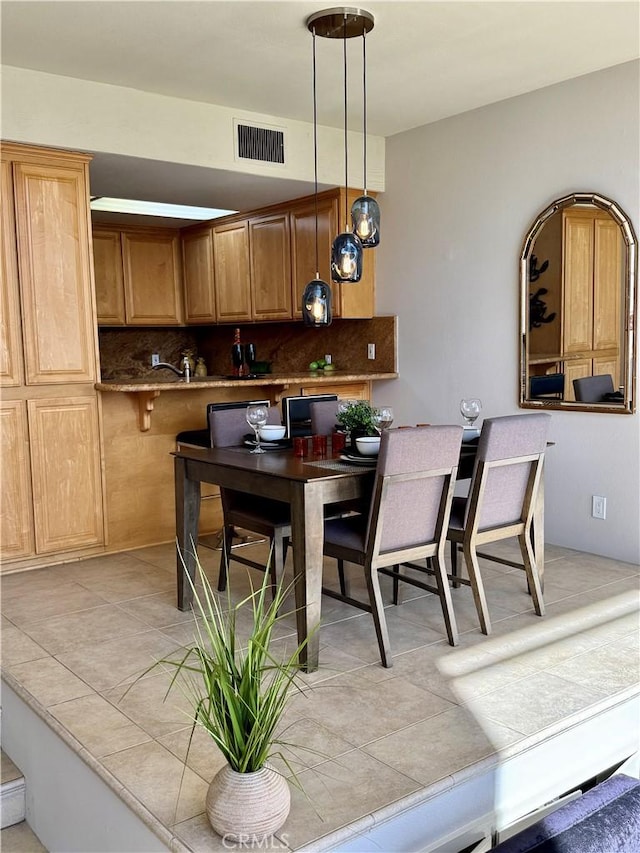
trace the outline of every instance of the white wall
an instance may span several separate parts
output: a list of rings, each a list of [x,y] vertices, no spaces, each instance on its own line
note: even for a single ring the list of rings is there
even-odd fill
[[[399,381],[376,386],[376,402],[394,405],[398,423],[460,422],[459,401],[464,395],[481,397],[486,417],[518,412],[518,315],[519,297],[518,260],[524,235],[535,218],[552,200],[573,191],[595,191],[616,200],[632,221],[636,234],[640,229],[639,62],[618,66],[387,138],[386,191],[381,200],[382,240],[378,250],[377,311],[399,314]],[[640,416],[554,412],[551,439],[557,443],[547,454],[546,487],[546,535],[549,542],[633,562],[640,563]],[[607,520],[591,519],[591,494],[607,496]]]

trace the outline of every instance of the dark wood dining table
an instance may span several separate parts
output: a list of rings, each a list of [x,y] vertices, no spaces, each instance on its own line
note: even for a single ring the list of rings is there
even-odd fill
[[[174,453],[176,521],[176,533],[179,552],[177,560],[177,605],[181,611],[189,610],[192,602],[192,591],[185,574],[185,568],[193,581],[196,570],[196,551],[202,482],[287,502],[291,508],[293,567],[298,643],[307,642],[301,653],[300,663],[307,672],[316,671],[319,659],[319,628],[321,615],[324,521],[323,505],[356,499],[372,492],[375,467],[346,463],[338,459],[313,456],[298,458],[289,450],[252,454],[246,446],[225,448],[184,448]],[[544,490],[541,482],[534,515],[533,546],[541,582],[544,575]],[[463,444],[457,479],[468,479],[472,474],[477,444]],[[491,558],[509,565],[518,565],[507,559]]]
[[[253,454],[245,447],[203,449],[186,448],[174,453],[176,513],[176,529],[179,552],[177,563],[177,600],[179,610],[188,610],[193,599],[180,554],[184,557],[185,567],[191,578],[195,578],[196,561],[194,544],[197,540],[200,509],[200,483],[207,483],[285,502],[291,506],[293,566],[298,642],[307,641],[301,655],[300,664],[309,673],[318,668],[323,558],[324,516],[322,507],[326,504],[356,499],[372,491],[375,467],[344,463],[338,459],[313,457],[296,458],[290,450]]]

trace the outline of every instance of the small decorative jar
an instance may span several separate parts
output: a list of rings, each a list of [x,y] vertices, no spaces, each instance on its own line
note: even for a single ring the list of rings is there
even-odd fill
[[[186,349],[181,352],[182,357],[187,359],[188,361],[191,374],[194,375],[196,366],[194,355],[194,351],[191,349]]]
[[[207,367],[202,357],[198,357],[197,362],[195,369],[195,375],[198,376],[203,377],[208,375]]]

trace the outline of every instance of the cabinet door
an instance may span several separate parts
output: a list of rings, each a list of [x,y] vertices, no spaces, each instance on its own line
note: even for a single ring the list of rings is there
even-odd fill
[[[284,213],[249,219],[250,270],[252,302],[252,315],[254,320],[292,319],[289,213]]]
[[[250,284],[249,241],[248,220],[215,227],[213,232],[214,240],[215,295],[216,311],[219,322],[245,321],[252,320]]]
[[[36,548],[38,555],[104,543],[104,535],[97,402],[94,397],[28,400],[28,409]]]
[[[371,382],[359,382],[348,384],[325,384],[306,387],[301,389],[301,393],[305,395],[324,394],[337,394],[339,398],[344,399],[370,400],[371,392]]]
[[[363,253],[363,273],[360,282],[353,284],[346,283],[339,285],[340,289],[341,314],[342,318],[373,318],[375,311],[375,269],[377,253],[377,249],[366,249]],[[345,228],[345,216],[348,212],[349,219],[348,224],[351,230],[350,210],[352,203],[361,195],[360,191],[349,190],[347,194],[347,205],[345,209],[344,197],[345,191],[344,188],[341,192],[339,208],[341,230]]]
[[[19,284],[18,277],[11,166],[9,162],[1,162],[1,222],[0,296],[0,386],[16,386],[21,384],[23,374],[21,328],[19,305]]]
[[[28,456],[28,435],[25,403],[21,401],[3,401],[0,405],[0,428],[2,463],[2,497],[0,517],[1,523],[1,534],[0,547],[3,560],[27,556],[34,553],[33,538],[32,503]]]
[[[87,186],[84,166],[51,164],[13,163],[18,243],[18,259],[21,288],[26,381],[27,385],[56,383],[95,382],[96,367],[95,350],[95,321],[93,311],[93,286],[91,268]]]
[[[180,256],[179,240],[177,234],[122,232],[123,269],[124,273],[126,316],[126,323],[136,325],[174,325],[182,323]]]
[[[566,215],[564,223],[563,298],[563,351],[568,354],[592,350],[593,308],[593,220],[580,216]]]
[[[592,359],[575,359],[577,360],[565,362],[565,394],[564,399],[567,401],[575,401],[575,395],[573,385],[573,379],[588,377],[592,375]]]
[[[297,318],[301,317],[302,296],[306,285],[316,277],[315,233],[315,202],[311,201],[290,210],[291,246],[291,260],[293,316]],[[331,281],[330,266],[332,241],[338,233],[338,198],[324,198],[318,200],[318,270],[323,281],[331,286],[332,298],[332,312],[334,317],[340,317],[340,299],[339,286]]]
[[[618,224],[608,216],[604,218],[596,218],[594,224],[594,305],[593,350],[618,350],[620,341],[623,337],[621,306],[623,258],[621,233]]]
[[[98,324],[107,325],[125,325],[125,307],[122,256],[121,239],[120,230],[93,230],[93,246],[97,317]]]
[[[183,278],[185,299],[185,317],[186,323],[212,323],[216,321],[215,300],[213,240],[213,232],[211,228],[190,232],[182,235]]]

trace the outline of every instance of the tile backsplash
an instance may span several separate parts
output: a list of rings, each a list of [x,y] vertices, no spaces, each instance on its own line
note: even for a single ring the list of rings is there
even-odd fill
[[[353,372],[395,372],[397,368],[397,318],[392,315],[364,320],[338,320],[326,329],[307,329],[300,323],[239,324],[242,343],[255,343],[257,360],[272,362],[272,373],[300,372],[307,369],[309,363],[329,353],[338,369]],[[152,328],[140,327],[108,328],[98,329],[102,380],[152,377],[157,375],[151,368],[151,353],[158,353],[161,360],[179,366],[182,350],[189,349],[205,359],[209,375],[226,375],[232,372],[230,353],[235,326],[224,326]],[[375,343],[376,360],[367,359],[367,346]]]

